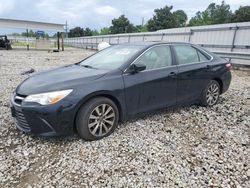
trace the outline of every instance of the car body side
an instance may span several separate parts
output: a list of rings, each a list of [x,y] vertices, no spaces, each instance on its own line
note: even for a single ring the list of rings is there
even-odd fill
[[[197,102],[204,88],[210,80],[217,80],[222,88],[220,93],[224,93],[228,89],[231,79],[231,74],[224,65],[228,62],[220,58],[215,55],[208,52],[195,45],[188,44],[208,55],[212,57],[210,61],[191,64],[179,65],[176,56],[172,43],[155,44],[148,45],[131,58],[119,68],[111,71],[102,72],[99,76],[90,80],[78,79],[72,81],[69,85],[65,84],[65,89],[73,88],[73,92],[61,101],[53,105],[47,106],[39,106],[36,104],[27,104],[23,103],[22,107],[15,105],[14,99],[12,99],[12,104],[16,110],[21,109],[29,124],[35,124],[36,126],[31,128],[33,133],[45,136],[66,135],[74,133],[75,119],[79,109],[83,105],[92,98],[99,96],[104,96],[114,101],[119,110],[119,116],[120,122],[136,114],[166,107],[184,104]],[[163,68],[158,70],[143,71],[136,74],[128,74],[126,71],[130,64],[134,62],[139,55],[148,49],[158,45],[171,45],[172,66]],[[164,97],[172,99],[164,103],[161,102]],[[177,74],[170,75],[173,71]],[[59,87],[63,90],[63,84]],[[142,96],[147,92],[147,96]],[[17,92],[21,89],[18,87]]]

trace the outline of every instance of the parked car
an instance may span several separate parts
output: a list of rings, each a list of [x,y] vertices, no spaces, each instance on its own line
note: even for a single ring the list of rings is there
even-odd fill
[[[123,121],[138,114],[172,106],[196,103],[205,106],[211,106],[216,104],[220,95],[229,89],[231,78],[230,72],[231,64],[217,56],[198,46],[187,43],[128,43],[126,44],[114,45],[103,50],[77,63],[52,70],[35,74],[24,81],[17,87],[11,101],[11,112],[16,122],[16,126],[22,131],[45,136],[65,135],[72,134],[76,130],[80,137],[86,140],[97,140],[109,135],[115,130],[119,121]]]

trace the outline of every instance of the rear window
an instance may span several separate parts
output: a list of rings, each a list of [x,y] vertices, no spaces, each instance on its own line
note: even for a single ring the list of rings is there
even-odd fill
[[[200,62],[207,61],[209,60],[209,58],[203,54],[198,50],[197,50]]]

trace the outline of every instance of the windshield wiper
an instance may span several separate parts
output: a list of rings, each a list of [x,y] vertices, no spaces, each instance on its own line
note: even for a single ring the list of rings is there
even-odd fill
[[[86,68],[96,69],[92,66],[88,65],[81,65],[80,63],[80,66],[82,66]]]

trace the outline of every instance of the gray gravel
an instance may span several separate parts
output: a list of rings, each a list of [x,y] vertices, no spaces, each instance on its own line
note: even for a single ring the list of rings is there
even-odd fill
[[[219,104],[210,108],[199,107],[195,106],[168,110],[120,124],[118,129],[110,136],[99,141],[91,142],[85,142],[76,136],[58,139],[45,139],[23,134],[14,127],[9,108],[9,99],[14,88],[28,76],[19,74],[32,68],[38,71],[75,62],[93,53],[92,51],[67,49],[65,52],[53,53],[42,51],[0,51],[0,183],[0,187],[82,187],[89,186],[102,187],[106,186],[111,187],[205,187],[213,186],[224,187],[250,187],[250,72],[244,71],[234,71],[232,84],[228,92],[221,96]]]

